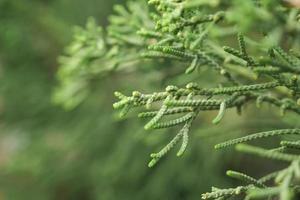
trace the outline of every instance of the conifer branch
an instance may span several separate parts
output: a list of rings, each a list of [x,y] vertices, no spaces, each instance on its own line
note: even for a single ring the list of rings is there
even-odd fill
[[[262,157],[270,159],[279,160],[281,161],[292,162],[300,159],[300,156],[296,155],[288,154],[277,152],[272,152],[268,150],[266,150],[262,148],[254,147],[249,145],[243,144],[239,144],[235,147],[238,151],[250,154],[253,154]]]
[[[58,74],[62,84],[55,96],[56,102],[66,102],[69,108],[74,107],[84,100],[88,93],[88,88],[90,81],[100,76],[107,75],[111,72],[139,70],[145,63],[153,65],[161,66],[161,61],[167,61],[174,71],[199,76],[195,72],[207,69],[215,71],[225,87],[207,88],[200,87],[197,83],[191,83],[182,88],[173,85],[166,87],[165,91],[144,94],[135,90],[129,97],[117,91],[115,95],[118,100],[112,107],[120,110],[120,116],[124,117],[128,112],[136,108],[146,108],[137,116],[148,120],[144,129],[169,128],[183,124],[183,126],[170,142],[157,153],[151,154],[152,159],[148,166],[152,167],[182,140],[177,156],[181,156],[186,149],[189,141],[189,132],[199,113],[203,111],[220,111],[212,122],[217,125],[225,116],[227,110],[235,107],[239,110],[248,103],[255,102],[259,108],[262,103],[276,106],[279,110],[283,117],[287,110],[300,115],[300,83],[299,79],[300,71],[300,38],[299,14],[288,6],[297,7],[296,1],[254,1],[247,1],[242,4],[237,4],[233,1],[189,0],[148,0],[151,10],[141,1],[137,0],[124,6],[119,5],[114,7],[114,14],[109,18],[110,24],[106,29],[98,27],[92,19],[85,29],[79,29],[75,36],[74,41],[60,60],[62,66]],[[291,148],[300,149],[299,141],[282,141],[279,147],[270,150],[242,144],[249,141],[276,136],[291,135],[300,135],[300,129],[294,128],[262,132],[230,140],[216,145],[215,149],[219,149],[238,144],[236,148],[242,152],[256,155],[261,157],[289,162],[291,165],[283,170],[271,173],[257,180],[240,172],[228,171],[228,175],[250,184],[227,189],[212,188],[212,192],[203,194],[202,199],[216,199],[221,200],[242,195],[245,199],[277,197],[286,200],[291,200],[291,195],[296,191],[293,185],[298,186],[300,174],[299,155],[287,153]],[[238,48],[223,46],[228,41],[236,41]],[[266,187],[267,181],[274,181],[272,187]],[[165,120],[166,115],[171,119]],[[221,83],[216,81],[214,85]]]
[[[240,180],[249,184],[252,184],[258,187],[264,188],[268,187],[267,186],[263,184],[263,183],[258,180],[257,180],[254,178],[240,172],[237,172],[235,171],[230,170],[225,173],[230,177]]]
[[[285,129],[281,130],[277,130],[264,132],[257,133],[243,137],[227,141],[223,143],[217,144],[214,149],[218,149],[226,147],[245,142],[250,141],[257,139],[265,138],[269,137],[287,135],[299,135],[300,133],[300,129]]]

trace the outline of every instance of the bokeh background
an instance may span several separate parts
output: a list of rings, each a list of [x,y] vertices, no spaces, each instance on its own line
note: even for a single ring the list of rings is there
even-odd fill
[[[232,112],[219,127],[213,127],[210,122],[215,113],[199,118],[199,125],[194,127],[191,143],[186,154],[178,159],[173,151],[152,170],[147,167],[150,153],[157,150],[169,141],[172,131],[150,133],[143,130],[143,122],[132,115],[126,120],[119,119],[112,107],[114,100],[113,91],[120,89],[127,92],[137,89],[144,91],[154,91],[165,86],[165,82],[157,81],[157,71],[143,76],[141,71],[130,75],[112,74],[94,83],[93,92],[81,105],[72,110],[65,111],[62,106],[52,103],[53,88],[57,85],[56,74],[58,66],[57,57],[63,53],[63,49],[72,39],[72,30],[75,25],[83,26],[91,15],[100,25],[107,26],[107,17],[112,11],[113,4],[125,2],[121,0],[0,0],[0,118],[0,200],[119,200],[151,200],[200,199],[200,193],[210,190],[210,186],[227,187],[234,184],[223,175],[227,168],[255,171],[269,168],[261,162],[249,165],[251,158],[245,158],[238,154],[233,155],[230,150],[222,153],[213,151],[213,144],[241,133],[259,130],[261,125],[269,124],[268,128],[283,125],[274,122],[275,118],[265,118],[262,111],[259,118],[250,117],[253,112],[238,118],[236,113]],[[183,76],[179,76],[175,82],[184,84],[186,82]]]

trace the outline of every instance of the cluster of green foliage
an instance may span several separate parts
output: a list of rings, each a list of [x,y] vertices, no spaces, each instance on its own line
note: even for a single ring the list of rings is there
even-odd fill
[[[71,40],[72,28],[75,24],[81,27],[89,16],[93,16],[100,25],[105,27],[107,23],[106,16],[112,12],[112,5],[123,1],[113,0],[72,0],[49,0],[45,1],[35,0],[0,0],[0,115],[1,119],[0,146],[0,198],[12,200],[91,200],[98,199],[111,200],[120,199],[124,200],[157,199],[199,199],[199,194],[215,182],[230,187],[220,168],[220,154],[210,154],[214,150],[207,148],[216,142],[209,136],[217,133],[215,129],[210,129],[210,125],[201,129],[206,135],[198,134],[199,140],[191,140],[189,145],[194,151],[187,151],[181,160],[168,155],[168,160],[161,161],[154,171],[147,168],[148,153],[168,139],[171,130],[163,130],[163,134],[149,134],[141,129],[141,122],[135,119],[128,120],[117,118],[111,105],[115,99],[113,92],[118,89],[128,93],[137,86],[149,92],[166,84],[161,79],[169,78],[158,70],[152,70],[153,66],[159,66],[160,62],[140,65],[136,62],[131,62],[117,73],[93,79],[88,85],[91,92],[85,96],[84,102],[68,112],[53,103],[51,93],[56,83],[57,56],[61,54],[64,46]],[[146,8],[146,4],[132,4],[132,9],[136,7],[137,11]],[[212,155],[203,165],[202,159],[207,153]],[[222,161],[229,163],[230,155],[222,156]],[[103,28],[103,37],[107,38],[107,31]],[[97,67],[107,67],[107,62],[103,66],[100,61]],[[165,71],[172,69],[177,73],[176,69],[168,66]],[[56,93],[54,100],[58,101],[60,96]],[[144,79],[132,78],[139,74]],[[199,170],[203,173],[199,182]],[[114,43],[111,39],[107,49]],[[110,21],[119,16],[114,14]],[[74,78],[72,83],[81,82]],[[67,100],[75,102],[69,96]],[[132,63],[136,66],[133,72]],[[232,129],[229,125],[223,128]],[[118,48],[126,48],[127,44]],[[59,80],[65,72],[58,76]],[[79,90],[84,93],[89,90]],[[70,109],[70,104],[64,104]],[[186,170],[190,173],[180,173]],[[80,57],[73,57],[74,61]],[[130,56],[124,53],[119,55]],[[194,136],[198,135],[195,129]],[[126,31],[122,26],[121,31]],[[244,128],[238,125],[234,127]],[[187,167],[186,162],[190,163]]]
[[[180,67],[178,73],[186,73],[188,77],[194,75],[196,81],[190,82],[184,87],[170,85],[163,91],[146,94],[135,90],[130,97],[116,91],[115,96],[120,100],[113,105],[115,109],[121,109],[120,116],[124,116],[133,109],[147,109],[138,114],[140,118],[150,119],[143,128],[148,129],[165,129],[182,125],[180,129],[173,137],[159,152],[151,154],[151,160],[148,167],[153,167],[182,140],[177,156],[183,155],[186,150],[189,140],[191,126],[204,111],[219,111],[212,123],[216,125],[221,123],[229,109],[236,108],[238,113],[242,114],[243,108],[255,101],[258,108],[265,104],[277,107],[283,117],[287,111],[300,115],[300,12],[297,6],[297,2],[266,0],[246,1],[234,0],[230,1],[208,0],[148,0],[149,8],[143,0],[129,1],[127,8],[120,6],[115,7],[116,14],[110,18],[110,24],[106,31],[99,29],[93,21],[89,22],[86,30],[78,30],[74,42],[66,52],[66,56],[61,59],[62,66],[59,72],[59,76],[62,81],[62,87],[58,88],[57,96],[59,102],[67,102],[67,107],[72,107],[78,105],[86,95],[88,83],[94,79],[114,71],[131,71],[143,65],[148,71],[150,66],[159,63],[167,63],[169,67],[173,66]],[[228,171],[227,175],[246,183],[235,188],[222,189],[213,187],[211,192],[202,195],[202,199],[216,199],[239,198],[252,199],[261,198],[265,199],[278,197],[283,200],[296,199],[300,192],[299,188],[300,172],[299,140],[281,141],[279,147],[262,148],[242,143],[258,139],[279,136],[300,134],[299,124],[295,123],[287,129],[278,129],[270,131],[261,132],[230,140],[216,145],[215,149],[222,149],[229,146],[236,145],[236,150],[261,157],[289,163],[283,169],[268,174],[258,179],[240,172]],[[197,82],[202,71],[207,69],[215,71],[215,75],[223,78],[213,78],[208,87],[204,87]],[[167,70],[166,66],[158,70]],[[236,41],[236,46],[229,45]]]

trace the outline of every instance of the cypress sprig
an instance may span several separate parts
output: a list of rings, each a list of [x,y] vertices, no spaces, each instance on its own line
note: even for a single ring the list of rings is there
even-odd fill
[[[190,66],[187,68],[185,73],[188,74],[189,74],[196,70],[198,63],[198,58],[196,55],[192,62]]]
[[[182,29],[183,27],[197,25],[201,24],[215,21],[214,15],[207,15],[203,16],[194,16],[191,18],[186,20],[178,26],[176,27],[177,31],[178,29]]]
[[[245,39],[244,41],[244,37],[240,32],[238,35],[238,40],[240,51],[243,56],[242,56],[245,61],[247,62],[248,66],[253,66],[257,65],[253,59],[253,58],[250,57],[247,52],[246,48]]]
[[[285,146],[281,146],[281,147],[274,148],[269,150],[270,151],[272,151],[284,153],[285,152],[287,148]]]
[[[280,108],[285,102],[286,101],[283,101],[272,96],[268,96],[262,95],[263,96],[258,96],[257,98],[257,102],[258,108],[259,106],[262,102],[266,102],[274,105]],[[290,110],[296,113],[300,114],[300,107],[297,103],[292,100],[293,101],[289,101],[289,104],[287,108],[285,109]]]
[[[172,127],[183,123],[191,119],[194,115],[194,113],[189,113],[179,118],[166,122],[158,123],[156,124],[151,128],[155,129],[159,129]]]
[[[233,48],[226,46],[223,47],[223,50],[228,53],[243,60],[247,62],[248,66],[253,66],[257,65],[254,60],[250,57],[249,56],[246,51],[245,43],[243,38],[240,34],[238,38],[239,42],[239,43],[241,50],[239,51]]]
[[[268,58],[260,58],[259,63],[261,65],[266,66],[264,67],[269,67],[273,68],[275,67],[281,70],[278,72],[284,72],[288,73],[299,74],[300,72],[300,68],[289,64],[289,63],[286,64],[279,60],[276,60]],[[274,75],[276,74],[280,74],[278,73],[274,73]]]
[[[241,92],[260,91],[275,88],[281,85],[281,83],[277,81],[271,81],[273,82],[259,84],[239,86],[218,88],[204,89],[200,88],[194,84],[188,84],[186,89],[180,88],[182,89],[177,89],[172,92],[174,96],[187,96],[193,93],[196,95],[203,95],[207,96],[216,95],[220,95],[224,94],[231,95],[234,93],[242,93],[236,96],[240,96],[244,93]],[[116,96],[121,100],[113,105],[115,109],[120,108],[128,104],[134,104],[134,106],[148,105],[148,108],[151,103],[159,101],[166,99],[170,91],[165,92],[161,92],[150,94],[142,94],[138,92],[133,92],[133,97],[125,97],[124,95],[120,96],[120,93],[116,93]],[[213,109],[221,105],[222,100],[191,100],[185,99],[187,100],[170,100],[165,102],[169,106],[188,106],[192,107],[199,106],[214,106]],[[275,98],[266,96],[261,96],[261,102],[266,101],[270,103],[274,104],[280,107],[285,104],[286,101],[281,102],[281,101]],[[297,112],[300,112],[299,106],[290,101],[289,105],[285,108],[288,110],[293,110]],[[235,100],[237,98],[233,96],[231,99]],[[254,93],[250,96],[256,96]]]
[[[215,149],[219,149],[223,148],[237,144],[246,142],[258,139],[270,137],[286,135],[299,135],[300,133],[300,129],[281,129],[283,130],[278,130],[263,132],[257,133],[239,138],[231,140],[215,145]]]
[[[168,107],[165,105],[163,105],[156,115],[157,116],[155,116],[144,126],[145,130],[147,130],[153,128],[153,126],[155,126],[158,121],[162,118]]]
[[[193,120],[192,119],[185,123],[185,124],[183,127],[176,135],[162,150],[157,153],[155,153],[151,154],[152,160],[149,162],[148,167],[152,167],[163,157],[173,148],[174,148],[181,138],[183,139],[183,141],[182,145],[177,154],[177,156],[181,156],[184,152],[186,150],[188,139],[188,135],[187,135],[189,131]]]
[[[151,105],[155,100],[156,99],[160,96],[158,95],[160,94],[154,93],[149,97],[151,98],[148,98],[147,102],[146,100],[146,109],[150,109],[151,107]]]
[[[183,131],[180,131],[162,150],[157,153],[155,153],[151,154],[152,160],[149,162],[148,167],[152,167],[163,157],[178,143],[182,135],[181,132]]]
[[[296,155],[289,154],[277,152],[271,151],[265,149],[244,144],[238,144],[236,147],[237,150],[241,152],[255,155],[261,157],[271,159],[288,162],[292,162],[300,159],[300,156]]]
[[[240,32],[238,35],[238,41],[240,50],[243,55],[249,55],[247,53],[246,46],[245,42],[244,37]]]
[[[176,60],[182,61],[186,60],[181,57],[173,55],[167,54],[161,52],[153,51],[148,51],[141,54],[141,56],[145,58],[149,58],[153,59],[160,58],[165,59]]]
[[[242,59],[245,60],[245,58],[243,54],[239,51],[233,48],[226,46],[223,47],[223,48],[225,52],[226,52],[233,55],[234,56]]]
[[[220,106],[222,102],[221,100],[211,100],[201,99],[199,100],[170,100],[166,102],[166,106],[167,105],[171,107],[183,106],[184,107],[189,106],[189,107],[206,106]]]
[[[128,105],[125,105],[122,109],[120,113],[120,117],[122,118],[126,116],[132,107],[133,106],[126,104]]]
[[[205,32],[204,30],[195,41],[191,43],[190,48],[191,50],[195,50],[197,47],[202,47],[205,40],[206,38],[207,40],[208,33],[206,28]]]
[[[263,90],[275,88],[281,85],[278,81],[271,81],[273,82],[258,84],[248,85],[236,86],[232,87],[228,87],[209,89],[200,89],[196,90],[196,94],[203,95],[213,95],[228,94],[232,94],[238,92],[239,92],[258,91]]]
[[[282,141],[281,140],[280,145],[287,148],[297,149],[300,149],[300,141]]]
[[[164,115],[172,115],[184,113],[188,112],[192,112],[193,110],[193,108],[189,107],[177,107],[175,108],[170,108],[166,110],[168,111],[165,111]],[[148,111],[150,112],[145,112],[139,113],[138,117],[141,118],[147,118],[156,116],[156,115],[158,111]]]
[[[115,13],[109,19],[110,24],[107,29],[98,28],[94,21],[90,21],[87,27],[76,34],[75,41],[68,49],[65,56],[61,59],[62,69],[59,73],[59,79],[68,87],[59,93],[65,99],[71,99],[70,96],[77,96],[78,99],[71,100],[77,104],[81,102],[91,79],[123,70],[130,73],[144,66],[147,57],[147,70],[151,70],[148,64],[156,65],[162,60],[167,60],[169,65],[174,67],[172,72],[178,72],[176,66],[182,65],[186,70],[180,70],[189,74],[203,68],[215,70],[220,75],[227,79],[221,81],[227,87],[209,88],[203,88],[194,83],[189,84],[184,88],[173,86],[168,86],[165,91],[145,94],[135,91],[129,96],[116,92],[117,102],[112,106],[121,110],[120,115],[124,116],[131,110],[138,107],[153,110],[140,113],[139,118],[150,118],[144,129],[167,128],[183,124],[185,125],[162,150],[152,155],[152,159],[148,166],[153,166],[182,140],[182,143],[177,155],[181,156],[186,149],[189,141],[189,131],[199,112],[210,110],[220,111],[213,121],[216,125],[221,121],[228,109],[235,107],[239,110],[246,104],[255,101],[259,107],[263,103],[277,107],[283,115],[287,111],[292,111],[300,115],[300,87],[298,79],[300,72],[299,39],[300,31],[297,10],[288,8],[280,1],[250,1],[240,4],[235,1],[189,0],[148,0],[149,4],[153,5],[152,9],[147,9],[147,5],[142,1],[132,1],[125,6],[118,5],[114,9]],[[237,146],[238,150],[267,158],[292,162],[293,167],[289,167],[279,173],[271,174],[258,180],[241,173],[229,171],[229,175],[243,180],[254,185],[225,189],[214,188],[211,193],[203,194],[203,198],[223,200],[243,193],[247,198],[266,197],[277,195],[283,199],[288,199],[294,183],[297,187],[297,177],[300,173],[298,160],[300,156],[280,152],[289,148],[300,148],[297,141],[282,141],[280,147],[271,150],[242,145]],[[284,129],[258,133],[235,139],[216,145],[216,148],[223,148],[228,146],[258,139],[292,134],[296,135],[300,133],[299,129]],[[223,44],[231,41],[236,34],[236,30],[240,32],[237,36],[238,50],[228,46],[222,48]],[[263,188],[264,181],[276,179],[274,187]],[[164,116],[171,116],[169,121],[164,120]],[[197,74],[193,73],[193,78],[195,81]],[[72,95],[64,95],[70,92],[72,88]],[[220,80],[214,76],[211,80]],[[294,7],[296,3],[288,3]],[[220,82],[213,82],[215,86]],[[256,73],[257,77],[252,76]]]
[[[141,29],[138,31],[137,30],[137,34],[138,34],[145,37],[154,38],[160,38],[164,36],[160,33],[152,30],[148,30],[144,28],[143,28]]]
[[[236,188],[221,189],[217,190],[214,191],[209,193],[205,193],[201,195],[202,199],[216,199],[222,197],[236,196],[246,192],[249,188],[254,187],[251,185],[247,186],[240,186]]]
[[[274,48],[275,51],[280,55],[282,59],[286,61],[291,67],[295,68],[299,67],[299,59],[295,58],[294,56],[290,55],[283,50],[282,48],[277,46],[277,47]]]
[[[183,27],[184,26],[188,26],[197,25],[210,22],[214,22],[216,23],[223,19],[224,17],[224,12],[217,12],[216,14],[210,15],[198,16],[194,16],[191,18],[187,20],[183,23],[182,24],[182,25],[178,27],[179,29]]]
[[[130,99],[126,97],[127,98],[124,98],[118,102],[114,103],[113,106],[115,109],[118,109],[123,107],[130,102]]]
[[[178,57],[184,59],[191,59],[195,58],[195,55],[191,54],[193,53],[186,52],[174,47],[170,46],[152,45],[154,46],[149,46],[149,48],[147,49],[157,51],[168,54],[169,55]]]
[[[184,133],[183,131],[182,140],[182,144],[178,152],[177,151],[177,156],[179,157],[183,155],[187,148],[189,140],[189,133],[190,132],[186,131]]]
[[[256,179],[243,173],[235,171],[229,170],[226,173],[228,176],[236,179],[240,180],[249,184],[252,184],[258,187],[264,188],[268,187],[267,186],[263,184],[263,183]]]
[[[225,114],[226,110],[226,101],[223,101],[220,105],[220,109],[218,114],[214,120],[213,121],[212,120],[213,124],[217,124],[220,123],[220,122],[223,118]]]
[[[276,67],[264,66],[266,67],[255,67],[254,66],[253,71],[259,74],[273,75],[278,74],[282,72],[280,68]]]

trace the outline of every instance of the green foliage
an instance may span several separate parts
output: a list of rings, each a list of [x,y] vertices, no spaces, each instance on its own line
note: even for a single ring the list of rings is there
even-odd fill
[[[237,179],[238,179],[247,183],[256,185],[256,186],[264,188],[266,187],[268,186],[266,186],[259,180],[257,180],[254,178],[242,173],[230,170],[225,173],[230,177]]]
[[[207,147],[214,144],[210,138],[205,139],[206,144],[198,144],[196,139],[189,142],[189,147],[193,146],[194,153],[189,151],[180,160],[175,157],[167,156],[159,161],[158,170],[149,170],[146,164],[149,152],[161,145],[162,140],[168,141],[169,129],[161,130],[161,135],[149,134],[141,129],[142,124],[135,119],[128,123],[114,115],[111,104],[114,100],[113,91],[117,89],[128,92],[133,89],[130,85],[143,87],[148,92],[159,84],[152,84],[153,79],[161,78],[163,73],[158,73],[145,65],[136,64],[133,70],[131,61],[125,68],[119,68],[118,74],[108,73],[102,73],[110,76],[101,76],[85,83],[87,88],[80,90],[85,101],[72,110],[66,111],[51,102],[51,93],[57,83],[55,77],[57,66],[56,60],[62,49],[71,39],[72,26],[81,25],[86,21],[87,17],[92,15],[97,23],[106,26],[106,17],[112,10],[112,4],[123,1],[111,0],[71,0],[48,0],[44,1],[34,0],[0,0],[0,91],[0,114],[1,118],[0,149],[0,199],[19,200],[113,200],[120,199],[124,200],[157,199],[199,199],[199,194],[214,182],[226,184],[225,179],[218,174],[212,175],[209,171],[217,171],[219,166],[218,155],[214,154],[204,166],[200,158],[211,152]],[[74,73],[73,85],[83,80],[76,80],[77,75],[74,70],[70,75],[65,74],[67,79]],[[194,160],[187,167],[182,160]],[[131,75],[143,75],[143,79],[135,78]],[[105,28],[101,28],[105,38],[107,33]],[[205,172],[200,181],[199,171]],[[68,97],[69,102],[76,102],[74,98]],[[98,68],[106,68],[100,61]],[[193,173],[186,174],[180,173],[186,170]],[[86,75],[85,71],[80,68],[78,71]],[[157,65],[162,62],[158,60]],[[68,56],[64,53],[63,57]]]
[[[270,137],[276,136],[280,136],[289,134],[293,134],[297,135],[300,134],[300,130],[298,129],[286,129],[284,130],[279,130],[264,132],[262,132],[250,135],[240,138],[235,139],[219,144],[216,145],[215,148],[218,149],[233,145],[240,143],[242,143],[253,140],[258,139]],[[281,143],[283,145],[287,143]]]
[[[56,90],[54,97],[55,103],[62,103],[68,109],[72,109],[79,105],[88,96],[90,88],[89,85],[93,80],[98,79],[106,75],[115,70],[126,70],[139,64],[140,56],[140,51],[146,47],[149,42],[145,40],[135,33],[139,30],[139,27],[144,26],[148,29],[153,28],[153,24],[148,15],[146,4],[141,3],[137,4],[129,1],[127,8],[117,4],[114,8],[116,14],[109,17],[110,24],[105,32],[96,23],[94,19],[89,19],[85,29],[77,27],[74,34],[73,41],[66,49],[64,55],[60,57],[59,61],[60,65],[58,73],[58,78],[60,85]],[[139,34],[143,35],[145,31],[143,31]]]
[[[108,40],[112,36],[113,43],[108,43],[109,47],[104,54],[111,55],[111,49],[118,49],[115,56],[106,58],[110,62],[118,60],[121,64],[117,69],[128,61],[127,56],[135,57],[139,65],[144,65],[150,60],[155,64],[162,60],[175,67],[181,66],[178,72],[201,77],[201,70],[213,70],[216,76],[222,76],[209,82],[209,87],[201,87],[195,80],[184,87],[169,85],[164,91],[145,94],[135,90],[131,95],[127,96],[119,92],[114,93],[119,100],[112,106],[116,109],[121,109],[121,116],[125,116],[130,111],[136,109],[146,109],[138,115],[142,118],[150,118],[144,127],[146,130],[155,129],[163,129],[183,125],[179,132],[157,153],[150,154],[152,159],[148,166],[153,167],[182,140],[182,145],[177,155],[181,156],[186,149],[188,144],[191,126],[204,111],[220,111],[211,123],[219,126],[226,117],[226,113],[232,108],[236,108],[239,113],[248,105],[256,102],[258,108],[264,103],[278,108],[283,117],[287,111],[300,115],[300,84],[299,80],[300,68],[300,36],[299,9],[292,7],[286,7],[285,2],[268,0],[254,1],[246,1],[242,3],[238,0],[229,1],[181,0],[148,0],[149,6],[155,10],[143,9],[144,12],[134,12],[136,7],[143,5],[143,1],[136,1],[129,3],[130,14],[123,7],[115,7],[119,17],[114,17],[108,30]],[[283,200],[295,199],[299,192],[300,158],[297,152],[289,152],[290,148],[298,148],[299,144],[292,141],[282,141],[279,148],[271,149],[260,148],[244,144],[239,144],[257,139],[288,135],[300,135],[299,124],[294,124],[292,128],[261,132],[235,139],[216,145],[217,149],[237,144],[236,149],[241,152],[255,155],[260,157],[288,162],[288,166],[279,172],[269,174],[260,179],[256,179],[250,176],[239,172],[229,171],[228,175],[247,183],[235,188],[223,189],[213,188],[211,192],[202,195],[202,199],[212,199],[243,198],[247,199],[266,198],[279,198]],[[227,44],[235,43],[238,49]],[[131,21],[142,21],[142,23],[135,23]],[[130,64],[131,69],[136,65]],[[122,31],[117,27],[122,26]]]

